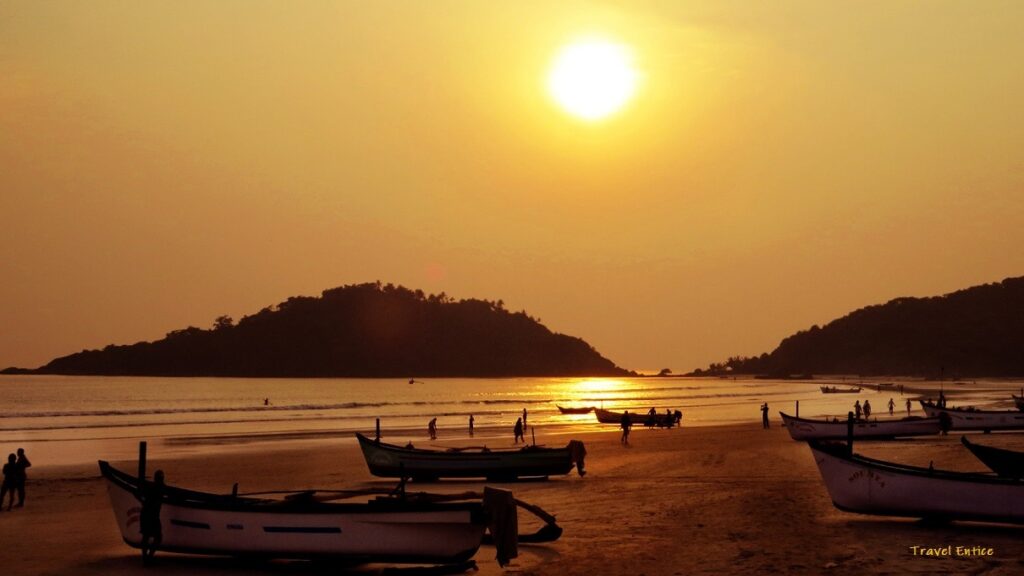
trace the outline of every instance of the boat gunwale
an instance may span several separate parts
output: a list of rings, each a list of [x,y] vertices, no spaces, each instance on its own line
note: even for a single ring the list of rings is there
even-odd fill
[[[164,501],[166,505],[189,509],[243,513],[280,514],[372,514],[402,512],[452,512],[467,511],[472,513],[482,511],[484,505],[477,501],[453,502],[432,502],[391,498],[375,499],[362,503],[325,502],[299,498],[294,500],[278,499],[268,499],[216,494],[185,489],[165,484]],[[101,460],[99,464],[102,476],[117,487],[130,493],[137,494],[139,487],[138,477],[126,473]],[[296,490],[293,494],[302,494],[310,491]]]
[[[857,454],[848,454],[845,443],[809,440],[807,442],[812,451],[816,451],[849,463],[888,472],[939,480],[946,480],[960,482],[982,483],[1009,486],[1024,486],[1024,479],[1006,478],[992,474],[975,472],[960,472],[948,470],[932,469],[878,460]]]

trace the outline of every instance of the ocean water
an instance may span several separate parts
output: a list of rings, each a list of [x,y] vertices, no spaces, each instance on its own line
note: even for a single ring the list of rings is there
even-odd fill
[[[25,447],[36,468],[134,458],[139,440],[148,440],[151,452],[166,455],[215,450],[258,450],[284,442],[352,441],[352,431],[372,433],[378,417],[386,440],[425,439],[427,422],[436,416],[440,440],[468,439],[468,415],[475,416],[476,439],[511,439],[511,429],[524,407],[537,434],[582,433],[609,428],[596,422],[594,415],[561,415],[555,406],[602,406],[608,409],[637,411],[681,409],[686,427],[760,421],[760,404],[768,401],[772,422],[779,423],[777,410],[793,413],[799,400],[801,417],[844,416],[855,400],[870,401],[876,415],[888,418],[887,401],[893,397],[897,416],[906,415],[905,400],[936,396],[942,388],[953,405],[973,405],[993,409],[1013,409],[1010,392],[1019,393],[1024,382],[1000,380],[928,382],[917,380],[866,380],[843,378],[789,381],[719,378],[578,378],[426,379],[410,385],[405,379],[286,379],[0,376],[0,454]],[[883,382],[893,383],[893,388],[866,388],[859,394],[821,394],[819,386],[874,385]],[[915,401],[912,413],[922,413]]]

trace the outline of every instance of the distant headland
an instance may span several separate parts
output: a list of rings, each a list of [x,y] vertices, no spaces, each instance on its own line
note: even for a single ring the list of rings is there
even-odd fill
[[[1024,276],[965,289],[941,296],[925,298],[897,298],[885,304],[865,307],[820,327],[816,325],[784,339],[775,350],[757,357],[734,357],[705,369],[696,369],[691,375],[755,374],[781,377],[797,374],[843,374],[909,376],[936,378],[991,377],[1024,377]]]
[[[377,282],[339,287],[323,291],[321,297],[294,297],[234,322],[229,316],[220,316],[209,329],[190,327],[168,333],[164,339],[127,345],[110,345],[100,350],[88,350],[58,358],[37,369],[9,368],[2,372],[9,374],[266,377],[498,377],[525,376],[616,376],[633,374],[605,358],[582,339],[552,332],[527,313],[506,311],[503,302],[472,299],[455,300],[443,294],[428,295],[421,291]]]

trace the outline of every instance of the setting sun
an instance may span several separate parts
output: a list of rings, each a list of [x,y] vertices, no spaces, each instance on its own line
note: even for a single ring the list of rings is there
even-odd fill
[[[552,95],[561,107],[571,114],[586,120],[596,120],[604,118],[622,108],[635,93],[637,74],[632,65],[630,50],[625,46],[601,40],[590,40],[571,44],[563,49],[556,58],[548,79],[548,87]]]

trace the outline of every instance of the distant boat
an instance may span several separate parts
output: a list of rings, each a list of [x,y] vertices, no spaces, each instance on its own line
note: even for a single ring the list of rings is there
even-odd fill
[[[1024,396],[1018,396],[1012,394],[1013,399],[1016,406],[1018,410],[1024,411]]]
[[[862,390],[860,387],[850,388],[840,388],[833,386],[820,386],[821,392],[826,394],[833,393],[858,393]]]
[[[946,407],[941,409],[936,403],[925,401],[920,401],[921,406],[929,417],[937,417],[944,412],[949,416],[951,423],[951,429],[963,431],[970,431],[1013,430],[1024,429],[1024,412],[1016,410],[1001,411],[981,410],[972,407],[958,408]]]
[[[962,436],[961,441],[971,452],[978,459],[999,476],[1009,478],[1024,478],[1024,452],[1021,452],[981,445],[969,442],[966,437]]]
[[[877,439],[938,434],[941,430],[939,418],[909,417],[897,420],[859,420],[854,422],[853,433],[855,439]],[[847,438],[847,419],[823,420],[815,420],[799,418],[779,412],[792,439],[800,441],[808,440],[841,439]]]
[[[563,407],[556,405],[561,414],[586,414],[594,410],[594,407],[573,408],[569,408]]]
[[[580,476],[585,475],[584,464],[585,450],[581,441],[572,440],[563,448],[549,448],[529,446],[519,449],[490,450],[486,448],[435,450],[403,447],[376,441],[356,432],[361,449],[370,472],[374,476],[396,478],[409,477],[416,481],[431,481],[443,478],[486,478],[493,481],[515,480],[521,478],[544,477],[569,473],[575,465]]]
[[[598,408],[594,408],[594,412],[599,423],[621,425],[623,413]],[[638,411],[629,413],[629,418],[632,425],[647,425],[653,417],[647,412],[642,412]],[[664,413],[657,413],[653,418],[653,425],[660,426],[668,426],[675,423],[675,419]]]
[[[290,559],[333,558],[358,560],[362,562],[459,564],[472,558],[481,544],[486,526],[482,502],[421,502],[394,497],[384,497],[364,503],[339,503],[318,501],[311,492],[282,500],[205,493],[166,486],[161,510],[162,538],[158,550],[184,553]],[[100,461],[99,468],[106,481],[113,510],[124,542],[137,549],[142,545],[139,524],[139,479]]]
[[[872,459],[849,453],[846,445],[821,443],[811,441],[809,445],[834,506],[842,511],[866,514],[940,520],[964,520],[998,522],[1024,524],[1024,484],[1016,480],[985,474],[955,472],[908,466]]]

